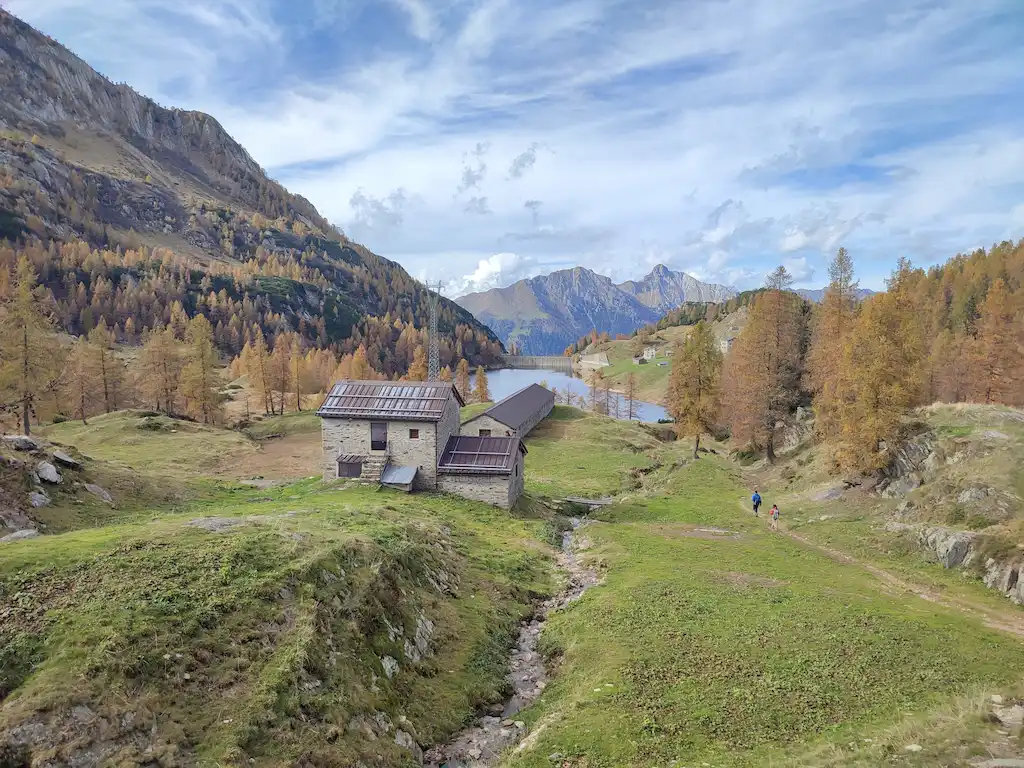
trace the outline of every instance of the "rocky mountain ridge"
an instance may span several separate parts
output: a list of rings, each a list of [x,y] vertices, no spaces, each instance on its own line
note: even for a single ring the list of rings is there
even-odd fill
[[[577,267],[519,281],[511,286],[463,296],[456,301],[495,331],[505,344],[516,342],[527,354],[559,354],[579,337],[594,329],[612,334],[631,333],[643,325],[656,321],[668,310],[685,302],[714,302],[726,300],[736,293],[725,286],[703,283],[684,273],[674,272],[661,264],[643,279],[619,284],[584,267]]]
[[[378,369],[389,375],[404,372],[404,361],[388,358],[396,318],[422,329],[427,319],[426,290],[400,266],[347,239],[306,200],[273,181],[211,115],[163,107],[125,85],[114,84],[62,46],[0,8],[0,265],[5,238],[17,249],[36,241],[88,246],[105,254],[90,263],[104,263],[104,269],[76,270],[51,247],[49,257],[37,249],[32,260],[45,285],[66,308],[63,329],[78,334],[96,319],[96,294],[130,293],[133,286],[155,284],[160,311],[179,300],[188,316],[206,309],[212,283],[224,299],[249,308],[247,324],[258,322],[268,340],[283,330],[295,330],[315,345],[351,345],[373,336]],[[455,303],[442,298],[439,322],[449,342],[442,351],[467,357],[472,364],[491,362],[501,350],[496,336]],[[139,332],[153,321],[131,316],[136,301],[125,294],[99,312],[110,327],[123,327],[130,317]],[[180,286],[155,277],[167,258],[186,279]],[[235,355],[247,329],[238,327],[233,343],[221,345],[223,352]],[[123,259],[119,254],[142,249],[140,258]],[[77,283],[82,289],[81,301],[69,301]],[[368,328],[372,318],[381,318],[380,329]],[[82,322],[79,310],[87,310],[88,322]]]

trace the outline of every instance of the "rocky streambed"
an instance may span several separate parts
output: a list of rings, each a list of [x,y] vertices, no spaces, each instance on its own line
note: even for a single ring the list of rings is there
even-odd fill
[[[506,702],[492,706],[486,715],[480,717],[446,744],[431,748],[425,755],[423,764],[429,768],[481,768],[497,764],[503,752],[523,739],[527,733],[525,723],[516,716],[541,696],[548,682],[548,674],[537,648],[539,637],[549,614],[570,604],[599,581],[596,571],[586,568],[580,562],[577,553],[588,545],[579,533],[585,522],[578,518],[572,518],[572,529],[563,534],[557,565],[567,580],[561,592],[543,603],[534,617],[521,624],[517,641],[510,656],[509,678],[512,694]]]

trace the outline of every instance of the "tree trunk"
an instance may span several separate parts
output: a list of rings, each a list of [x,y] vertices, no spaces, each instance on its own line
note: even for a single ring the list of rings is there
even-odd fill
[[[695,438],[694,453],[694,457],[695,459],[699,458],[700,434],[698,433]]]
[[[29,370],[28,349],[29,347],[27,326],[23,326],[23,352],[22,409],[23,432],[25,436],[30,436],[30,419],[29,415],[30,405],[30,395],[28,389]]]
[[[774,464],[776,460],[776,456],[774,446],[774,436],[770,433],[766,445],[766,458],[770,464]]]

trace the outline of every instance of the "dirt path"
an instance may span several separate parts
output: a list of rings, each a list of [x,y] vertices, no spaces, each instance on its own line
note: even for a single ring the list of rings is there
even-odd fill
[[[1004,612],[975,602],[967,598],[945,595],[924,585],[906,580],[874,564],[860,560],[848,554],[826,546],[815,543],[781,525],[779,532],[807,547],[815,550],[838,562],[858,566],[872,574],[888,588],[911,593],[924,600],[981,619],[986,627],[1024,638],[1024,616],[1008,611]]]
[[[508,681],[514,694],[502,705],[496,705],[487,716],[480,717],[446,744],[431,748],[425,755],[424,765],[428,768],[482,768],[497,765],[503,752],[527,736],[526,725],[515,716],[540,697],[547,684],[547,672],[536,646],[549,612],[566,607],[599,581],[597,573],[581,564],[575,552],[586,548],[586,542],[578,537],[576,531],[585,523],[577,518],[572,518],[573,529],[563,534],[562,547],[557,559],[558,568],[567,578],[563,589],[559,594],[545,602],[536,616],[521,625],[518,641],[510,656]]]

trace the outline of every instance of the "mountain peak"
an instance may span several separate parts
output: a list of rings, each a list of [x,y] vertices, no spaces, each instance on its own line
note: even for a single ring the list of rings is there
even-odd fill
[[[495,331],[505,343],[516,341],[527,354],[557,354],[592,329],[616,334],[631,333],[642,325],[655,321],[668,311],[686,302],[722,302],[736,292],[721,285],[705,284],[686,274],[674,272],[661,263],[642,279],[616,284],[609,278],[585,267],[579,266],[520,281],[508,287],[463,296],[458,302]]]

